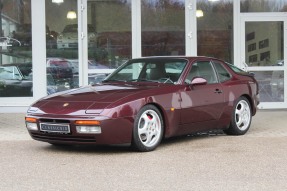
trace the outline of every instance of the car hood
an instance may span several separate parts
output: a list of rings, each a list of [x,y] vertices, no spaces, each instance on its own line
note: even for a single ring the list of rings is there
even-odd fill
[[[78,37],[78,33],[72,32],[67,32],[60,34],[64,37],[62,38],[66,38],[77,39]],[[95,34],[93,33],[88,33],[88,37],[91,38],[95,37]]]
[[[62,33],[63,38],[68,38],[77,39],[78,38],[78,34],[73,32],[65,32],[67,33]]]
[[[37,111],[37,113],[54,114],[68,114],[72,115],[95,114],[99,114],[107,107],[111,104],[115,102],[133,95],[138,94],[148,89],[153,89],[159,86],[148,86],[122,85],[107,85],[103,85],[89,86],[80,88],[66,91],[58,93],[45,97],[31,106],[28,112],[32,113]]]

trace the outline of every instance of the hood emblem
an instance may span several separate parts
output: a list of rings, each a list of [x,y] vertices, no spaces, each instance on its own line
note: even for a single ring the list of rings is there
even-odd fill
[[[64,102],[63,107],[67,107],[69,104],[70,103],[65,103]]]

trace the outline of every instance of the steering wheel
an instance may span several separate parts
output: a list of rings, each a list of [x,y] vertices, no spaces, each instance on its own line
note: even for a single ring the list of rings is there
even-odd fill
[[[160,78],[159,81],[165,83],[169,82],[173,84],[175,83],[169,78]]]

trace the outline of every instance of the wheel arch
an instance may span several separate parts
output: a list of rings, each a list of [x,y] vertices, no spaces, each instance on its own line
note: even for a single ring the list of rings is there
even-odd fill
[[[145,152],[154,150],[161,142],[165,135],[165,119],[166,119],[163,111],[160,105],[155,103],[150,103],[152,102],[142,105],[142,106],[139,113],[137,115],[135,121],[138,122],[133,125],[135,125],[133,129],[131,143],[132,147],[138,151]],[[156,135],[151,135],[155,137],[156,137],[156,142],[150,144],[153,144],[151,145],[148,143],[143,142],[148,139],[146,139],[141,137],[138,130],[140,121],[144,112],[148,111],[148,110],[152,111],[157,114],[161,121],[162,121],[161,130],[160,134],[156,133]],[[153,131],[155,130],[151,130],[151,128],[157,128],[155,127],[151,127],[150,130],[148,131]],[[145,135],[148,137],[150,133],[149,133]]]
[[[156,107],[159,111],[162,117],[163,123],[163,137],[165,137],[166,129],[167,127],[168,129],[168,123],[166,119],[167,119],[166,113],[165,113],[163,108],[162,108],[160,104],[153,102],[149,102],[142,106],[143,107],[147,105],[152,105]]]
[[[255,112],[256,111],[254,107],[255,107],[254,104],[254,102],[253,102],[251,97],[247,94],[244,94],[239,97],[245,97],[249,102],[251,109],[252,116],[253,115],[255,115],[254,111]]]

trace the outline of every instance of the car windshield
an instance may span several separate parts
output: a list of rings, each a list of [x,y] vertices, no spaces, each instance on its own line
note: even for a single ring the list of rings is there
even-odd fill
[[[63,33],[77,33],[78,31],[78,25],[76,24],[71,24],[73,25],[69,25],[65,26],[64,31],[63,29]],[[91,32],[95,32],[95,28],[91,25],[86,26],[88,27],[88,31],[89,33]]]
[[[78,25],[68,25],[64,28],[63,33],[77,33],[78,31]]]
[[[188,61],[181,59],[170,59],[166,60],[156,59],[145,59],[147,60],[141,59],[143,60],[136,60],[130,61],[125,64],[108,77],[104,82],[116,81],[133,82],[148,82],[167,83],[176,84],[186,65]]]

